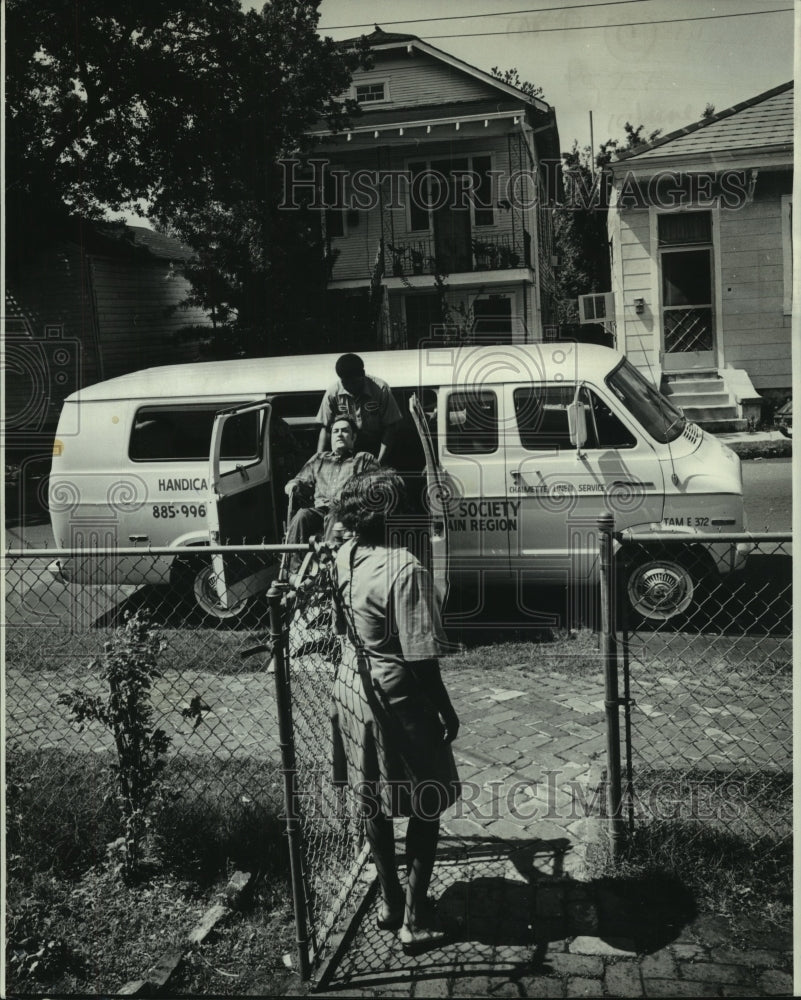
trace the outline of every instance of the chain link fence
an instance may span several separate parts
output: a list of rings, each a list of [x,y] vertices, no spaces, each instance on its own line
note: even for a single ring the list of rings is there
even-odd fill
[[[307,915],[302,964],[318,958],[367,856],[346,794],[331,785],[331,686],[341,652],[331,624],[330,576],[312,553],[302,563],[304,584],[296,592],[285,585],[276,589],[278,619],[272,618],[267,591],[223,605],[217,596],[214,556],[224,554],[231,576],[257,572],[274,576],[288,548],[246,545],[175,557],[175,550],[8,551],[3,560],[6,604],[5,641],[5,727],[7,783],[16,832],[40,826],[38,843],[48,843],[65,863],[81,868],[101,860],[119,821],[109,789],[116,756],[113,732],[97,721],[77,722],[63,699],[77,695],[101,699],[109,695],[104,673],[107,643],[132,615],[144,613],[161,644],[157,674],[149,693],[154,727],[162,729],[169,742],[163,780],[170,793],[162,823],[175,838],[204,839],[204,816],[209,840],[224,838],[226,843],[257,842],[267,829],[285,821],[287,801],[299,825],[301,901]],[[289,790],[286,785],[288,743],[296,758]],[[25,858],[32,867],[48,868],[49,857]]]
[[[756,847],[760,855],[784,856],[790,849],[792,829],[792,577],[791,536],[778,534],[717,536],[693,541],[664,535],[633,536],[623,532],[616,558],[617,653],[619,657],[624,750],[623,811],[631,827],[654,821],[678,822],[700,831],[715,829]]]
[[[115,822],[106,792],[116,749],[110,731],[95,722],[77,723],[62,699],[74,692],[103,697],[106,645],[129,615],[145,611],[160,641],[159,671],[149,695],[155,722],[170,739],[165,779],[174,794],[167,807],[172,850],[197,850],[197,839],[213,842],[221,825],[229,838],[258,842],[268,825],[287,824],[301,969],[306,975],[364,893],[367,852],[351,793],[332,782],[332,691],[346,650],[333,625],[330,552],[308,553],[294,589],[282,585],[224,604],[217,595],[218,555],[225,555],[234,577],[255,573],[274,579],[288,547],[245,546],[180,553],[173,550],[15,551],[5,555],[5,732],[11,832],[36,825],[48,856],[26,858],[28,864],[47,868],[54,854],[78,853],[85,868],[102,858]],[[632,829],[661,819],[739,837],[769,855],[785,859],[791,843],[792,673],[791,632],[791,540],[789,535],[714,536],[714,540],[622,535],[608,546],[603,654],[615,683],[606,689],[608,722],[623,707],[623,811]],[[352,681],[350,693],[357,708],[362,689]],[[81,567],[83,583],[64,582]],[[744,569],[737,557],[750,551]],[[610,748],[618,739],[610,724]]]

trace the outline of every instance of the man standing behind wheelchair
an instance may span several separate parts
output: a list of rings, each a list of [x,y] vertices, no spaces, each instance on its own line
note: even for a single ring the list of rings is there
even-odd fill
[[[354,446],[376,455],[379,463],[383,464],[402,419],[402,415],[387,383],[377,377],[366,374],[363,361],[357,354],[341,355],[334,368],[339,379],[325,391],[316,419],[321,426],[318,442],[318,453],[325,450],[328,434],[328,428],[336,416],[348,416],[355,426],[356,440]]]
[[[316,453],[285,486],[285,491],[290,500],[290,512],[294,511],[289,521],[286,537],[286,544],[303,544],[314,534],[322,534],[325,540],[331,539],[335,522],[331,509],[338,500],[345,484],[353,475],[376,471],[381,468],[373,455],[367,452],[354,452],[357,429],[355,423],[348,416],[338,416],[329,425],[331,450]],[[296,573],[301,558],[295,553],[290,563],[290,573]],[[310,501],[311,505],[298,508],[297,504]]]

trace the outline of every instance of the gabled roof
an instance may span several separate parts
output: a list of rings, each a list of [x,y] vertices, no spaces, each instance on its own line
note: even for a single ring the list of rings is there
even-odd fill
[[[172,237],[143,226],[126,225],[115,233],[119,240],[133,244],[134,247],[146,250],[155,258],[166,260],[186,261],[194,255],[194,251],[178,240]],[[111,231],[104,229],[105,235],[114,235]]]
[[[706,118],[674,131],[632,152],[621,154],[619,160],[647,161],[653,159],[715,153],[730,153],[740,150],[752,150],[762,152],[792,150],[794,125],[793,106],[793,80]]]
[[[448,53],[429,44],[414,35],[386,33],[377,24],[371,35],[363,36],[370,48],[377,50],[386,50],[397,48],[417,49],[466,73],[509,96],[525,102],[533,106],[540,112],[547,113],[553,109],[547,103],[539,98],[532,97],[515,87],[505,83],[480,69]],[[352,46],[360,41],[361,37],[354,37],[337,43],[344,47]]]
[[[466,62],[425,42],[415,35],[384,32],[377,24],[372,34],[343,40],[336,44],[350,48],[364,39],[372,50],[389,52],[395,49],[416,50],[478,80],[495,92],[488,92],[486,99],[412,106],[397,106],[393,108],[374,108],[362,106],[350,129],[342,129],[343,133],[369,132],[373,129],[390,126],[430,122],[500,117],[521,114],[535,128],[539,155],[544,158],[559,159],[561,155],[555,109],[544,100],[533,97]],[[308,134],[317,137],[328,136],[332,134],[329,126],[322,119]]]

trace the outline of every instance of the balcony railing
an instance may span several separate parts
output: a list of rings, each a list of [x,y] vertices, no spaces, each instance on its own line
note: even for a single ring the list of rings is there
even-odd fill
[[[531,265],[530,236],[525,229],[518,234],[503,234],[472,239],[460,246],[438,244],[435,238],[399,239],[386,244],[385,263],[385,276],[397,277],[495,270],[506,270]]]

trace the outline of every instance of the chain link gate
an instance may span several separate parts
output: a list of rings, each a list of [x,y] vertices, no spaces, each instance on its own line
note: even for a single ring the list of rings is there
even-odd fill
[[[601,539],[613,552],[603,633],[611,636],[622,690],[613,692],[616,713],[622,706],[624,760],[617,817],[613,791],[614,775],[610,775],[610,814],[614,820],[624,821],[630,831],[649,823],[678,823],[698,835],[705,830],[723,831],[781,865],[788,863],[792,839],[792,582],[791,535],[775,533],[677,537],[612,532],[610,523],[601,523]]]
[[[319,967],[334,929],[344,930],[362,895],[369,889],[371,881],[364,878],[369,852],[362,826],[356,816],[351,789],[336,785],[332,779],[332,690],[342,655],[342,638],[335,632],[331,549],[321,545],[302,564],[295,589],[275,584],[269,594],[272,621],[271,636],[285,785],[285,800],[297,935],[298,962],[302,978],[308,979],[314,965]],[[328,967],[336,958],[336,949],[328,950]]]

